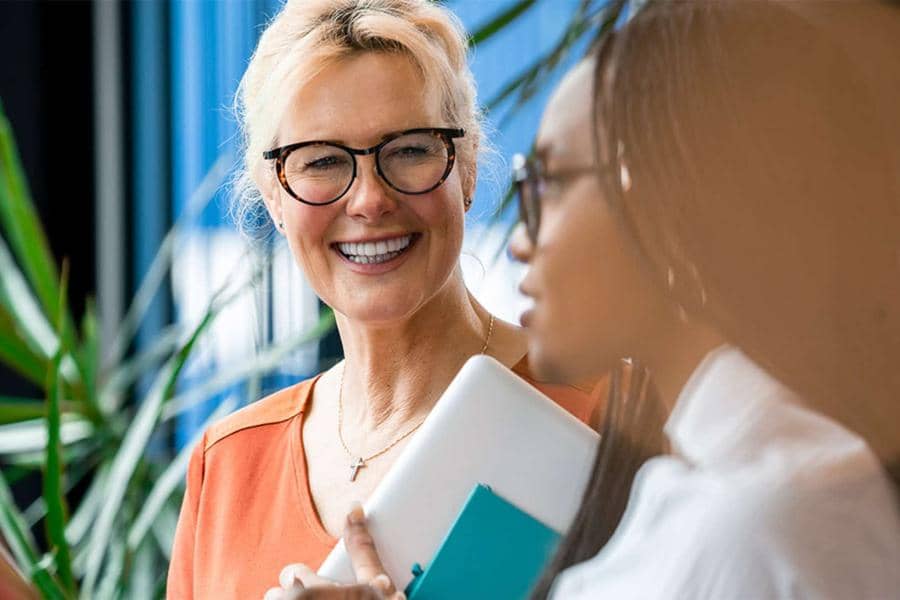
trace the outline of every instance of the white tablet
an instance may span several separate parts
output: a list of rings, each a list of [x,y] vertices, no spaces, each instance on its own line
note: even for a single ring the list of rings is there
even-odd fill
[[[577,513],[591,470],[598,441],[596,433],[517,375],[490,357],[481,355],[471,358],[456,376],[416,434],[364,506],[370,528],[386,570],[398,589],[404,589],[412,579],[413,564],[427,566],[474,488],[478,483],[488,485],[499,495],[558,532],[565,533]],[[356,582],[349,558],[341,540],[319,569],[320,576],[343,583]]]

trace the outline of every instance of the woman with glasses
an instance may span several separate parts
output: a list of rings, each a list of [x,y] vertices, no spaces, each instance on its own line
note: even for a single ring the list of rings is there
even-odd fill
[[[366,500],[464,362],[473,355],[487,353],[531,381],[524,358],[527,342],[520,329],[494,318],[466,290],[459,264],[465,217],[475,193],[477,154],[484,147],[471,74],[466,63],[466,38],[457,20],[446,9],[426,0],[290,0],[265,30],[240,86],[239,105],[246,151],[240,215],[264,206],[314,290],[334,311],[346,359],[330,370],[259,401],[210,428],[193,455],[169,573],[168,594],[170,598],[262,598],[267,589],[278,584],[281,567],[295,562],[316,570],[342,533],[351,503]],[[582,420],[588,420],[597,402],[591,388],[534,384]]]
[[[745,2],[651,3],[565,79],[545,113],[533,158],[516,158],[522,225],[514,236],[513,254],[531,267],[520,288],[535,301],[521,321],[529,330],[531,366],[537,374],[559,381],[578,380],[629,357],[634,375],[627,395],[611,396],[592,483],[578,518],[535,597],[566,598],[896,598],[900,592],[900,172],[900,71],[900,8],[887,3]]]

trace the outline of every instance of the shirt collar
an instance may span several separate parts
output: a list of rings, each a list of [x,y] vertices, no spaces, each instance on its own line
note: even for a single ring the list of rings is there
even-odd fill
[[[708,354],[696,369],[681,392],[665,426],[665,430],[674,451],[693,464],[706,465],[746,460],[759,451],[760,445],[773,434],[785,417],[794,418],[799,397],[772,377],[734,346],[720,346]]]

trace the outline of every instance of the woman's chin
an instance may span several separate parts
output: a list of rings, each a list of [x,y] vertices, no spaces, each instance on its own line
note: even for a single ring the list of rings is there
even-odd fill
[[[529,350],[528,357],[529,369],[534,377],[539,381],[556,383],[562,382],[565,375],[565,370],[562,364],[550,349],[532,336],[529,341]],[[533,335],[531,331],[528,335]]]
[[[352,305],[338,306],[334,308],[351,321],[361,325],[365,324],[376,325],[394,323],[407,319],[416,312],[420,304],[410,300],[406,294],[401,297],[395,297],[389,293],[360,294],[355,296]]]
[[[588,364],[583,353],[573,353],[569,347],[557,348],[549,344],[543,344],[540,338],[534,335],[533,331],[529,331],[530,338],[528,359],[530,371],[536,379],[543,382],[575,385],[579,385],[589,380],[599,378],[604,373],[598,373],[594,365]],[[553,339],[559,339],[555,335]]]

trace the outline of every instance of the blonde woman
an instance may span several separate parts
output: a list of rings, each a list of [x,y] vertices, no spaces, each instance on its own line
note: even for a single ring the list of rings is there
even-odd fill
[[[241,84],[239,101],[246,145],[243,211],[263,203],[291,250],[297,264],[323,301],[334,309],[346,359],[327,372],[283,390],[236,413],[208,430],[192,457],[170,568],[167,593],[170,598],[261,598],[287,563],[301,563],[316,569],[341,535],[350,502],[366,500],[464,362],[474,354],[487,353],[528,379],[525,357],[527,343],[519,329],[491,316],[466,290],[459,265],[465,216],[475,191],[477,155],[482,142],[472,76],[466,64],[466,37],[452,13],[426,0],[300,0],[288,2],[264,33]],[[574,386],[537,386],[582,420],[589,420],[598,394]]]

